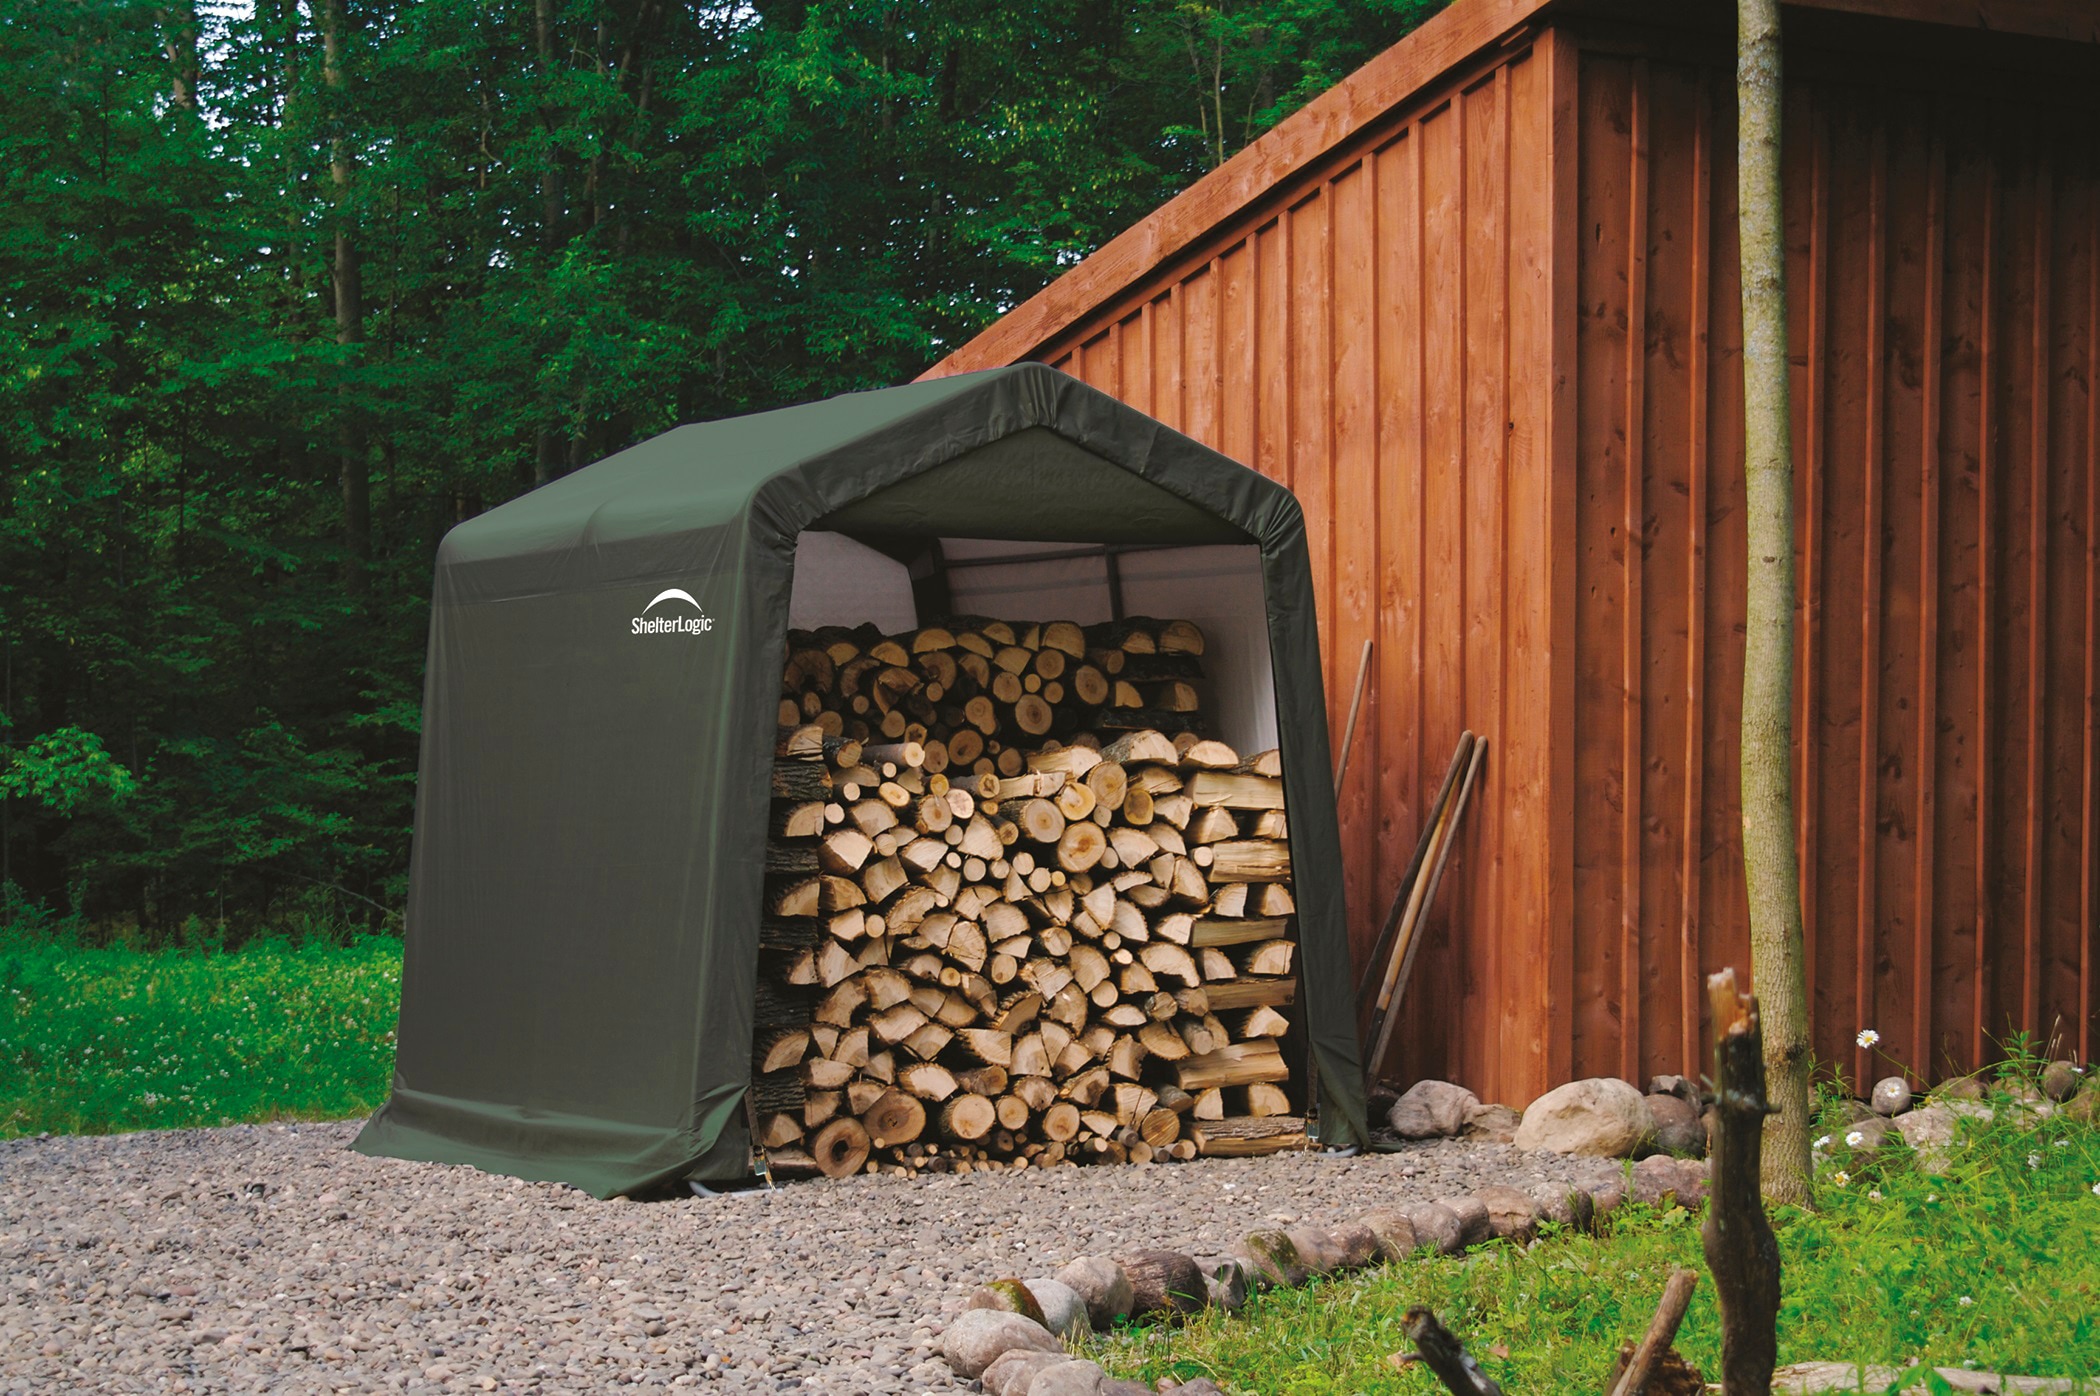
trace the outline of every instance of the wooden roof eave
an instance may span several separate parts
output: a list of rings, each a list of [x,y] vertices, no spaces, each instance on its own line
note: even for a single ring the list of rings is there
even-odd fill
[[[1581,0],[1459,0],[1453,4],[998,320],[922,374],[926,380],[1023,361],[1111,299],[1204,239],[1364,129],[1388,117],[1395,107],[1528,26],[1542,11],[1587,10]],[[2100,42],[2100,10],[2087,9],[2082,0],[1784,0],[1791,7],[2084,42]]]

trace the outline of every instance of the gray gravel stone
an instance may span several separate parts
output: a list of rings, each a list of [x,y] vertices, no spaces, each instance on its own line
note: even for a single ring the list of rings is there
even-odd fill
[[[563,1186],[349,1153],[355,1122],[0,1141],[0,1392],[364,1392],[499,1389],[565,1393],[631,1387],[894,1396],[968,1391],[939,1355],[942,1332],[975,1287],[1009,1275],[1051,1272],[1077,1255],[1160,1247],[1218,1256],[1254,1227],[1341,1224],[1379,1206],[1403,1209],[1496,1182],[1595,1184],[1616,1176],[1618,1165],[1454,1139],[1343,1159],[1312,1153],[1137,1167],[1063,1168],[907,1178],[862,1175],[698,1198],[606,1204]]]

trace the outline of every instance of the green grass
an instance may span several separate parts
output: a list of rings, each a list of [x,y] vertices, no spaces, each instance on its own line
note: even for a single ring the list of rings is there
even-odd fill
[[[1779,1359],[1957,1367],[1970,1360],[1989,1371],[2092,1378],[2100,1375],[2100,1128],[2024,1119],[1975,1129],[1952,1172],[1938,1178],[1892,1162],[1838,1184],[1832,1166],[1821,1169],[1820,1212],[1775,1216],[1785,1271]],[[1529,1251],[1491,1244],[1464,1257],[1415,1259],[1345,1279],[1259,1296],[1236,1318],[1201,1315],[1182,1328],[1140,1328],[1102,1339],[1093,1355],[1115,1374],[1143,1379],[1208,1377],[1230,1390],[1281,1396],[1436,1392],[1443,1388],[1419,1365],[1397,1370],[1388,1357],[1411,1349],[1399,1326],[1407,1306],[1425,1303],[1459,1334],[1490,1376],[1512,1392],[1600,1389],[1619,1345],[1644,1331],[1671,1266],[1689,1265],[1702,1277],[1676,1345],[1711,1380],[1718,1378],[1720,1327],[1713,1288],[1703,1262],[1699,1216],[1627,1206],[1596,1237],[1554,1232]]]
[[[39,1133],[101,1133],[286,1119],[330,1119],[366,1115],[383,1101],[392,1075],[402,944],[393,938],[361,937],[350,942],[256,940],[237,950],[86,948],[50,941],[0,941],[0,1138]]]

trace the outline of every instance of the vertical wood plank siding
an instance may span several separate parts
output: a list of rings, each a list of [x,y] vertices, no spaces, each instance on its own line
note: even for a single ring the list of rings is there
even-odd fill
[[[1364,639],[1376,640],[1374,676],[1340,808],[1354,952],[1366,954],[1459,730],[1487,735],[1493,749],[1411,985],[1394,1072],[1450,1078],[1518,1104],[1571,1075],[1645,1076],[1697,1067],[1702,974],[1748,960],[1736,803],[1744,542],[1732,71],[1713,48],[1542,26],[1455,69],[1249,201],[1217,228],[1031,351],[1292,486],[1306,507],[1336,738]],[[1798,481],[1797,787],[1816,1053],[1864,1078],[1890,1069],[1852,1036],[1874,1026],[1893,1057],[1930,1075],[1979,1063],[2013,1030],[2088,1058],[2100,1049],[2095,800],[2100,432],[2100,195],[2091,109],[2053,110],[2051,83],[1984,95],[1947,80],[1870,85],[1858,63],[1791,61],[1786,166]]]
[[[1564,44],[1558,80],[1549,40],[1513,47],[1431,102],[1382,124],[1351,152],[1152,286],[1101,311],[1033,355],[1119,395],[1293,487],[1308,518],[1336,740],[1364,640],[1374,639],[1374,675],[1341,803],[1353,950],[1362,958],[1415,844],[1422,809],[1464,727],[1489,737],[1492,753],[1423,947],[1394,1064],[1409,1074],[1511,1084],[1505,1095],[1570,1069],[1573,1043],[1552,1031],[1574,1002],[1569,938],[1545,934],[1556,904],[1563,923],[1575,896],[1553,826],[1575,763],[1554,782],[1552,628],[1556,550],[1567,547],[1554,502],[1573,482],[1553,468],[1555,335],[1568,289],[1553,282],[1557,144],[1573,138],[1574,49]],[[1180,384],[1179,419],[1131,392],[1133,361]],[[1178,319],[1185,333],[1163,340],[1155,326]]]
[[[1931,1075],[1971,1064],[2020,1029],[2082,1055],[2095,1047],[2092,661],[2096,182],[2091,128],[2042,109],[1834,81],[1814,69],[1791,83],[1787,166],[1798,495],[1797,773],[1817,1055],[1869,1080],[1891,1068],[1852,1037],[1872,1026],[1895,1059]],[[1576,857],[1577,1069],[1631,1075],[1693,1066],[1700,1001],[1690,969],[1748,960],[1735,836],[1742,557],[1738,311],[1734,275],[1733,86],[1725,70],[1593,52],[1583,58],[1577,527]]]

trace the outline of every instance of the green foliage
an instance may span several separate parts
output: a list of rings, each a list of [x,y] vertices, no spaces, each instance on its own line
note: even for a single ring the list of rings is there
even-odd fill
[[[670,5],[651,0],[347,0],[340,6],[28,2],[0,25],[0,705],[13,755],[0,812],[0,882],[95,925],[167,932],[198,913],[241,927],[273,923],[310,887],[342,888],[344,905],[398,909],[404,892],[429,569],[443,532],[461,519],[670,425],[908,379],[1416,23],[1441,0],[1005,5],[986,0]],[[329,67],[319,26],[341,11],[340,64]]]
[[[39,1133],[97,1133],[296,1118],[335,1119],[367,1114],[383,1101],[391,1078],[401,959],[399,940],[361,935],[351,940],[257,938],[238,951],[217,950],[208,939],[187,947],[143,950],[124,945],[87,947],[57,939],[0,941],[0,1137]]]
[[[119,800],[137,788],[134,776],[110,757],[98,736],[75,727],[63,727],[47,733],[13,751],[0,751],[0,792],[24,796],[35,803],[61,814],[70,813],[87,798],[98,794]]]
[[[1918,1172],[1900,1148],[1889,1163],[1839,1182],[1835,1164],[1821,1168],[1818,1213],[1784,1211],[1775,1216],[1784,1269],[1779,1361],[1845,1361],[1899,1368],[1976,1366],[2006,1373],[2093,1377],[2100,1361],[2100,1127],[2037,1118],[1999,1099],[1997,1122],[1971,1127],[1948,1174]],[[1491,1244],[1459,1259],[1422,1257],[1364,1275],[1258,1296],[1238,1318],[1196,1317],[1184,1329],[1143,1328],[1100,1341],[1095,1356],[1117,1374],[1141,1379],[1210,1377],[1228,1389],[1279,1396],[1440,1391],[1437,1381],[1420,1365],[1398,1370],[1388,1359],[1411,1348],[1400,1323],[1409,1305],[1426,1304],[1463,1340],[1488,1374],[1510,1391],[1599,1389],[1620,1343],[1640,1338],[1671,1268],[1689,1266],[1702,1276],[1676,1343],[1681,1353],[1710,1378],[1719,1374],[1720,1321],[1694,1214],[1627,1206],[1596,1237],[1557,1231],[1529,1250]]]

